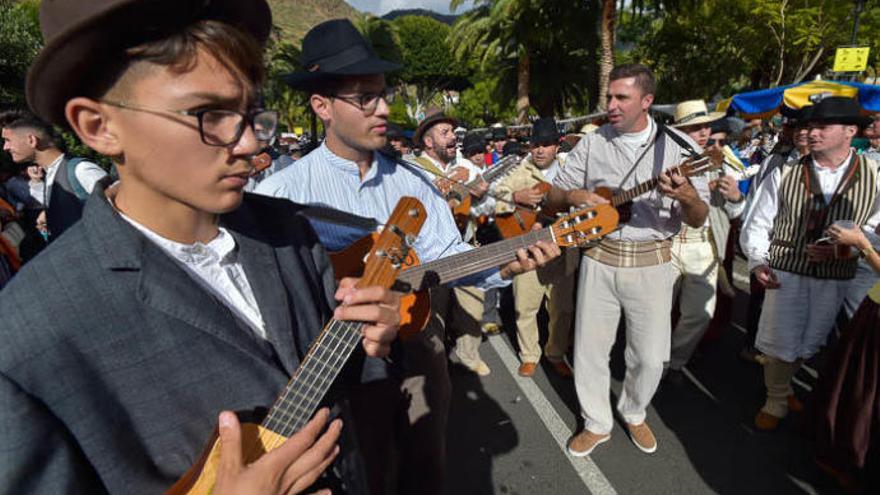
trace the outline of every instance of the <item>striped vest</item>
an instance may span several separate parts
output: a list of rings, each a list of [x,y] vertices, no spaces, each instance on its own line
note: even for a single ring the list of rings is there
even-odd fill
[[[775,269],[822,279],[850,279],[854,277],[857,269],[857,258],[841,259],[818,263],[807,261],[806,246],[822,237],[825,229],[838,220],[851,220],[860,225],[864,225],[870,215],[878,192],[876,184],[877,169],[875,164],[855,155],[838,188],[836,198],[829,206],[821,192],[818,180],[812,167],[812,158],[808,155],[797,161],[790,162],[782,166],[779,193],[779,207],[773,225],[773,238],[769,251],[770,266]]]

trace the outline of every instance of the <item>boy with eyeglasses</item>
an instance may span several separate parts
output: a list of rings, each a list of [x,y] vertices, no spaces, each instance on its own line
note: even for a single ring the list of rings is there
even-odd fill
[[[277,449],[246,466],[242,460],[242,437],[237,414],[256,423],[287,384],[325,322],[332,318],[365,322],[362,347],[371,356],[384,356],[396,335],[399,307],[391,292],[377,287],[354,289],[352,280],[343,281],[338,289],[322,246],[296,204],[243,193],[260,140],[273,135],[278,116],[255,106],[263,70],[261,52],[271,26],[270,8],[264,0],[148,1],[58,0],[41,4],[41,24],[47,44],[30,70],[27,89],[29,104],[42,119],[70,126],[86,145],[113,159],[120,173],[117,184],[99,183],[87,202],[81,221],[19,273],[0,298],[0,401],[4,446],[0,477],[9,493],[157,493],[166,491],[199,459],[219,416],[221,451],[214,493],[297,493],[308,489],[335,460],[333,476],[322,476],[321,483],[343,485],[353,494],[364,487],[357,475],[359,459],[338,419],[329,424],[326,409]],[[348,418],[343,395],[354,380],[349,376],[338,379],[326,404]]]
[[[379,152],[385,146],[389,112],[384,74],[399,67],[376,57],[365,39],[348,20],[330,20],[311,29],[303,39],[302,69],[285,77],[285,81],[294,88],[308,92],[311,107],[323,124],[327,136],[322,144],[303,159],[261,183],[256,192],[308,204],[323,205],[384,223],[402,195],[419,199],[427,210],[427,220],[413,246],[422,264],[472,248],[463,242],[447,204],[432,182],[436,177]],[[356,428],[365,455],[371,494],[385,493],[389,486],[396,486],[399,493],[441,494],[446,460],[445,441],[451,386],[448,374],[444,342],[445,327],[439,319],[448,312],[439,297],[432,301],[432,318],[423,331],[403,342],[402,366],[394,366],[390,377],[378,377],[352,397],[357,420],[365,420],[368,428]],[[559,255],[559,247],[545,243],[518,253],[518,261],[460,280],[458,285],[491,288],[505,283],[502,279],[537,266]],[[342,250],[367,233],[331,225],[317,225],[320,237],[335,250]],[[401,461],[396,471],[398,480],[388,478],[387,460],[396,457]]]

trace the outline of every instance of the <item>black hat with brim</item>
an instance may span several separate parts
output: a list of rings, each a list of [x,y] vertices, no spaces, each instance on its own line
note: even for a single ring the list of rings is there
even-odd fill
[[[334,19],[320,24],[311,29],[303,39],[301,61],[303,69],[286,75],[282,78],[284,82],[296,89],[311,91],[316,89],[321,82],[338,77],[383,74],[401,68],[399,64],[378,58],[366,40],[348,19]]]
[[[458,125],[458,121],[454,118],[446,115],[442,112],[436,112],[428,116],[420,122],[418,128],[417,128],[413,137],[414,142],[418,143],[422,143],[422,139],[425,132],[433,126],[442,122],[447,122],[454,126]]]
[[[811,106],[805,107],[799,122],[802,124],[809,124],[813,123],[824,124],[833,124],[852,125],[863,127],[869,125],[872,121],[871,117],[861,114],[861,107],[855,99],[846,97],[833,96],[825,98]]]
[[[486,146],[486,142],[483,136],[479,133],[470,133],[465,136],[462,143],[462,153],[466,156],[471,156],[476,154],[485,152]]]
[[[555,120],[551,117],[546,117],[536,120],[532,126],[531,133],[529,137],[529,142],[533,144],[553,142],[558,142],[562,135],[559,131]]]
[[[62,125],[66,122],[64,108],[68,99],[91,92],[98,81],[93,81],[99,68],[106,68],[108,64],[121,62],[126,48],[138,45],[171,30],[181,28],[199,20],[214,19],[234,25],[249,33],[261,43],[265,43],[271,31],[271,10],[265,0],[246,2],[234,0],[54,0],[42,2],[40,6],[40,27],[46,43],[29,69],[26,86],[27,100],[34,113],[45,121]]]

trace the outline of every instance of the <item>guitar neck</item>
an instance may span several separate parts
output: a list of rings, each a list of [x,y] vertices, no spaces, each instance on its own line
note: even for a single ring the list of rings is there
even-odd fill
[[[629,202],[642,195],[656,188],[659,181],[659,177],[655,177],[647,181],[641,183],[630,189],[618,193],[612,196],[611,201],[612,206],[616,207]],[[681,169],[677,166],[667,169],[671,171]]]
[[[494,181],[500,178],[512,168],[517,165],[517,160],[512,157],[504,158],[503,160],[481,175],[484,181],[491,184]]]
[[[348,321],[331,320],[313,344],[297,371],[276,401],[261,426],[287,438],[298,431],[309,421],[350,356],[357,347],[361,339],[361,323]]]
[[[422,290],[445,284],[504,264],[516,260],[516,250],[521,249],[527,249],[542,240],[555,241],[551,227],[539,230],[443,258],[405,270],[398,275],[397,281],[407,284],[414,290]]]

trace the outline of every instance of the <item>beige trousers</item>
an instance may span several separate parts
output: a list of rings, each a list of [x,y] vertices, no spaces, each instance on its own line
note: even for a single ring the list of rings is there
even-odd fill
[[[675,270],[670,263],[638,268],[617,268],[583,256],[580,268],[578,302],[575,321],[574,344],[574,373],[576,389],[586,429],[598,434],[608,434],[613,428],[613,418],[609,397],[610,387],[609,356],[614,344],[620,319],[623,314],[626,327],[626,348],[625,352],[626,372],[617,408],[626,422],[637,425],[645,421],[647,408],[660,382],[665,362],[669,359],[671,327],[670,316]]]
[[[574,298],[574,274],[566,274],[566,256],[561,256],[546,266],[533,271],[517,275],[512,282],[517,321],[517,338],[520,351],[519,355],[522,362],[537,363],[542,355],[540,343],[537,316],[543,302],[546,297],[549,320],[548,331],[548,339],[545,349],[547,357],[552,361],[561,361],[571,345]]]
[[[455,353],[465,366],[473,368],[481,361],[479,347],[482,341],[482,331],[481,326],[484,304],[484,291],[470,286],[468,287],[456,287],[452,289],[439,288],[432,291],[432,307],[436,308],[433,317],[439,318],[446,331],[455,341]]]
[[[711,241],[699,241],[683,242],[677,237],[673,240],[672,253],[673,265],[679,273],[676,287],[680,316],[672,335],[670,363],[670,369],[679,370],[688,362],[706,331],[714,313],[716,304],[716,288],[719,266]]]

